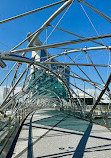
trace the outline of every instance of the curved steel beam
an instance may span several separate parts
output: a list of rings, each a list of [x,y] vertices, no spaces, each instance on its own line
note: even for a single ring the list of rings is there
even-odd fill
[[[58,96],[54,91],[43,88],[43,89],[52,93],[58,98],[62,105],[63,107],[63,103],[60,97],[59,98],[59,94]]]
[[[40,68],[43,68],[48,71],[55,75],[56,77],[60,79],[65,86],[68,91],[68,93],[71,100],[72,96],[68,86],[64,80],[57,74],[52,70],[45,66],[31,59],[25,57],[21,57],[16,55],[15,56],[13,55],[9,55],[11,56],[7,56],[1,57],[4,59],[2,60],[16,61],[25,63],[33,65],[32,64],[42,67]]]
[[[36,38],[37,38],[44,29],[50,24],[53,20],[54,19],[65,9],[72,3],[76,0],[67,0],[62,6],[51,15],[51,17],[49,17],[49,19],[40,27],[39,31],[35,34],[31,40],[28,45],[28,47],[32,44],[35,39]]]
[[[51,57],[46,60],[45,61],[45,62],[55,58],[59,57],[63,55],[66,55],[72,53],[81,52],[82,50],[82,52],[86,51],[90,51],[93,50],[91,51],[96,50],[109,50],[107,49],[111,50],[111,46],[102,46],[98,47],[91,47],[87,48],[87,47],[79,49],[76,49],[68,51],[63,52],[52,56],[49,56]]]
[[[41,65],[43,69],[45,67],[46,70],[49,71],[49,68],[48,68],[37,62],[33,60],[28,58],[15,55],[16,56],[13,55],[9,55],[11,56],[4,56],[0,59],[12,61],[17,61],[25,63],[26,63],[30,64],[28,63],[34,64],[39,66],[39,64],[41,68]],[[95,87],[98,88],[100,91],[101,89],[101,88],[97,86]],[[105,94],[107,95],[106,92]],[[54,71],[52,71],[52,72],[53,72]],[[59,75],[59,77],[60,77],[60,76]],[[71,96],[71,95],[70,94],[70,96]],[[50,71],[51,71],[51,70],[50,70]]]

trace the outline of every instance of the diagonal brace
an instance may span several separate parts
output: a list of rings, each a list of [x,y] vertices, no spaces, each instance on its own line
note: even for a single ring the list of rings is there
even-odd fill
[[[108,88],[109,85],[111,81],[111,73],[110,73],[109,77],[106,83],[104,88],[101,92],[95,103],[93,107],[90,111],[89,117],[92,118],[92,116],[93,112],[101,99],[105,92]]]

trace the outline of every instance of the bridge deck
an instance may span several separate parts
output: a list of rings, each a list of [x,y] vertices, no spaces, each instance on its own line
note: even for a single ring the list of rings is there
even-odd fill
[[[12,157],[15,158],[26,158],[24,157],[33,158],[31,157],[38,158],[56,158],[60,157],[73,158],[71,157],[78,158],[83,158],[81,157],[88,158],[106,158],[111,157],[111,134],[110,130],[109,130],[104,127],[98,125],[92,124],[86,121],[81,120],[73,117],[74,116],[69,116],[61,112],[51,109],[47,109],[43,110],[39,110],[33,114],[29,115],[24,124],[18,138]]]

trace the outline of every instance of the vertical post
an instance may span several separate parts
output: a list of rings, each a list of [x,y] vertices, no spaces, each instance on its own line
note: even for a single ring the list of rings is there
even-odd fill
[[[106,124],[106,128],[110,127],[109,126],[108,121],[108,114],[107,112],[105,116]]]
[[[20,109],[19,111],[19,125],[20,123]]]
[[[73,101],[73,114],[75,117],[75,103]]]
[[[83,83],[84,87],[84,110],[86,110],[85,101],[85,82],[83,82],[84,84]]]
[[[7,85],[8,81],[8,77],[7,76],[6,83],[6,87],[5,96],[5,98],[8,92]],[[7,75],[8,73],[8,64],[7,66]]]
[[[11,123],[11,117],[9,117],[8,120],[8,137],[10,137],[10,133]]]
[[[15,129],[17,125],[17,112],[15,115]]]
[[[25,109],[24,107],[23,111],[24,119],[25,117]]]
[[[93,101],[93,106],[95,104],[96,100],[96,86],[95,88]]]
[[[23,112],[24,112],[22,108],[22,119],[22,121],[24,117],[24,113]]]

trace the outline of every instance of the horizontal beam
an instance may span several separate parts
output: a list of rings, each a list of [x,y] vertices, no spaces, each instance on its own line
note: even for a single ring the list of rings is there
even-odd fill
[[[105,34],[107,35],[103,35],[91,37],[80,39],[74,40],[63,42],[57,43],[46,45],[38,46],[34,47],[30,47],[22,49],[16,50],[12,50],[11,53],[18,53],[27,52],[40,50],[50,48],[56,48],[62,46],[73,44],[82,43],[82,42],[86,42],[99,39],[107,38],[111,37],[111,34]]]
[[[74,63],[67,63],[53,62],[41,62],[43,63],[37,62],[35,61],[26,57],[24,57],[16,55],[11,55],[7,56],[4,56],[0,58],[0,59],[5,60],[14,61],[26,63],[36,64],[34,65],[39,64],[47,64],[62,65],[74,65],[78,66],[76,65],[83,66],[92,66],[95,67],[93,66],[98,67],[111,67],[111,65],[107,65],[97,64],[88,64]]]
[[[111,67],[111,65],[107,65],[99,64],[88,64],[74,63],[67,63],[53,62],[42,62],[42,64],[48,64],[61,65],[69,65],[82,66],[87,66],[100,67]]]

